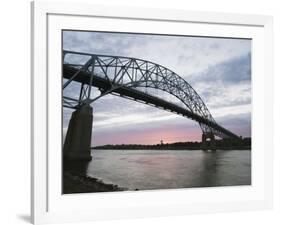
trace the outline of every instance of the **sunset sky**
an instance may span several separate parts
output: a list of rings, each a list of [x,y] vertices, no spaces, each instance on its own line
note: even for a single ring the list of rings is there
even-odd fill
[[[63,49],[67,50],[91,53],[133,57],[151,61],[167,67],[182,77],[193,87],[203,100],[218,124],[245,138],[251,136],[251,40],[219,38],[211,38],[179,36],[148,35],[117,33],[63,31]],[[157,144],[162,140],[166,143],[182,141],[200,141],[202,133],[198,123],[172,113],[143,104],[115,96],[108,95],[101,98],[92,104],[94,120],[93,125],[92,146],[108,144]],[[63,130],[65,135],[72,110],[63,108]],[[174,98],[160,91],[154,91],[153,93],[164,98],[169,101],[174,101]],[[68,91],[79,93],[79,87],[72,86]],[[94,92],[99,93],[96,88]]]

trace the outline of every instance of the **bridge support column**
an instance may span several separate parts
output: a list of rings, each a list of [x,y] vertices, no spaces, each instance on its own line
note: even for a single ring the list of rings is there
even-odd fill
[[[63,148],[63,155],[66,160],[80,160],[89,161],[92,159],[91,154],[91,149],[92,123],[93,121],[92,108],[89,104],[84,105],[72,113],[67,132]]]
[[[209,150],[216,151],[216,147],[214,134],[212,133],[203,133],[202,136],[202,140],[201,149],[205,151]],[[208,140],[209,138],[209,142]]]
[[[203,132],[202,137],[201,149],[205,151],[207,150],[207,146],[206,133],[205,135]]]

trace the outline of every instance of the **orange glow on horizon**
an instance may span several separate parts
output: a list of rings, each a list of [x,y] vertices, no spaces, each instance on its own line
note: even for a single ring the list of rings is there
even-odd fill
[[[191,130],[185,129],[187,130],[178,129],[172,128],[174,129],[157,129],[147,130],[135,132],[130,132],[126,131],[124,132],[117,132],[110,135],[110,138],[102,137],[98,137],[93,134],[93,137],[92,141],[94,146],[104,145],[109,144],[140,144],[146,145],[160,144],[161,139],[165,143],[185,142],[192,141],[201,141],[201,130],[197,129]]]

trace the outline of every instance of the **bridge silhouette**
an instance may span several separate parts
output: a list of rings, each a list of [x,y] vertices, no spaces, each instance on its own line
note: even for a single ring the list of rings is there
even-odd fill
[[[69,51],[63,51],[63,107],[71,108],[75,110],[72,114],[69,124],[66,136],[63,150],[65,158],[91,160],[90,151],[93,117],[91,103],[108,94],[116,95],[153,106],[182,116],[198,122],[202,132],[202,149],[208,149],[215,150],[215,136],[223,139],[236,140],[240,139],[237,135],[221,126],[215,121],[204,102],[191,85],[176,73],[161,65],[145,60],[119,56],[101,55]],[[177,98],[181,104],[168,101],[152,94],[139,89],[140,88],[157,89],[165,92]],[[66,96],[66,91],[72,82],[78,82],[80,86],[80,92],[72,96]],[[98,88],[100,92],[99,96],[92,97],[92,87]]]

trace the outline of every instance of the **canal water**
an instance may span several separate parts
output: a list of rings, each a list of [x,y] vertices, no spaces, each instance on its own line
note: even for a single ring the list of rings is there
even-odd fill
[[[214,152],[206,152],[199,150],[188,151],[174,150],[92,150],[92,160],[89,164],[87,170],[88,175],[99,179],[106,183],[114,184],[132,190],[173,189],[178,188],[201,187],[244,185],[251,185],[251,151],[245,150],[218,151]]]

